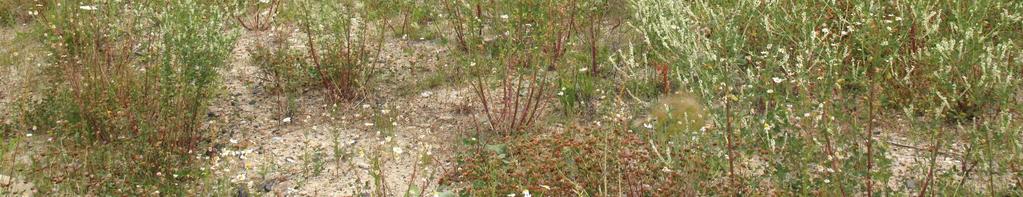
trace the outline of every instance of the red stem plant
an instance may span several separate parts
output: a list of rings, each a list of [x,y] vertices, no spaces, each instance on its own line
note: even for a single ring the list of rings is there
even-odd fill
[[[260,11],[264,8],[263,3],[255,3],[254,8],[253,20],[248,23],[244,20],[242,15],[234,15],[232,16],[241,26],[247,30],[252,31],[263,31],[268,29],[272,26],[272,22],[276,14],[279,9],[281,2],[280,0],[271,0],[265,8],[268,9],[265,15]],[[244,13],[244,8],[242,8]]]
[[[497,95],[491,96],[493,93],[480,76],[474,84],[474,93],[479,98],[478,102],[482,105],[483,112],[491,130],[506,133],[522,131],[531,128],[537,119],[541,117],[548,106],[548,102],[550,90],[547,77],[540,76],[542,71],[535,70],[528,74],[521,74],[518,68],[530,68],[532,63],[530,60],[520,61],[516,59],[511,59],[505,68],[506,76],[502,78],[499,88],[501,92]]]

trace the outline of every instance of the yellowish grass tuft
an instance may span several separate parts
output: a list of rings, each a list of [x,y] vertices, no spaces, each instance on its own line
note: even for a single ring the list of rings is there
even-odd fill
[[[651,118],[657,121],[658,129],[659,132],[668,136],[673,136],[682,132],[699,130],[705,123],[705,112],[700,100],[695,97],[685,93],[676,93],[674,94],[661,96],[656,102],[651,105],[650,112]]]

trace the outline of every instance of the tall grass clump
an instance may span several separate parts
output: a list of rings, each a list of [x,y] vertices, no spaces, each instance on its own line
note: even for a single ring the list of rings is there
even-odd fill
[[[162,3],[148,2],[94,1],[61,1],[52,3],[39,17],[42,39],[50,57],[45,68],[48,86],[42,100],[23,115],[22,131],[30,130],[50,136],[49,145],[38,158],[36,170],[30,176],[40,191],[53,194],[116,194],[177,195],[194,192],[186,190],[186,182],[204,177],[207,173],[196,166],[198,150],[210,136],[201,128],[207,104],[217,85],[217,68],[224,65],[233,46],[234,36],[225,33],[224,16],[215,5],[197,1],[184,0]]]
[[[1018,2],[978,1],[968,6],[955,1],[901,2],[857,1],[816,2],[736,1],[664,1],[632,0],[631,5],[635,12],[632,25],[646,36],[641,43],[635,43],[639,51],[621,51],[623,62],[652,65],[667,64],[670,84],[703,97],[713,126],[685,137],[693,140],[673,144],[683,150],[695,148],[712,164],[691,175],[699,183],[719,174],[726,174],[727,189],[699,187],[698,193],[766,193],[788,195],[872,195],[893,192],[924,193],[935,178],[954,183],[938,192],[1002,193],[1013,189],[1007,183],[981,187],[977,182],[1019,173],[998,157],[1019,157],[1017,152],[1001,152],[997,157],[981,158],[977,148],[1012,146],[1013,142],[984,140],[993,135],[1019,136],[1012,133],[990,133],[1019,126],[996,123],[1008,116],[1017,116],[1020,105],[1012,103],[1020,90],[1019,43],[1020,17],[1014,14],[1023,8]],[[960,151],[974,156],[959,161],[979,163],[959,166],[963,170],[920,174],[946,174],[894,178],[888,137],[895,135],[917,140],[927,152]],[[887,126],[897,124],[889,116],[920,121],[935,126],[906,128]],[[923,186],[903,187],[886,184],[893,181],[905,186],[907,182],[922,183]],[[971,166],[990,173],[988,177],[977,177],[976,170],[966,170]],[[948,144],[968,144],[965,151]],[[625,68],[640,69],[645,65],[633,65]],[[657,75],[634,75],[649,78]],[[919,167],[934,169],[933,165]]]

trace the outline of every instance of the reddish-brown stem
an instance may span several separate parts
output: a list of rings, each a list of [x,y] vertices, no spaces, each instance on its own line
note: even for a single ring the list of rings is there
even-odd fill
[[[321,77],[321,83],[335,98],[337,94],[338,96],[336,89],[332,87],[332,83],[330,83],[324,70],[322,66],[316,49],[315,44],[313,37],[314,32],[311,29],[310,24],[312,21],[308,17],[304,23],[304,29],[307,37],[308,53],[309,53],[317,72]],[[307,13],[309,11],[305,4],[303,7]]]
[[[932,136],[934,143],[931,148],[931,153],[932,155],[930,161],[928,173],[924,182],[918,195],[919,197],[923,197],[927,195],[927,190],[933,179],[933,175],[935,170],[936,160],[938,156],[938,150],[941,146],[940,140],[938,139],[942,132],[943,128],[939,128],[937,133],[933,136]]]
[[[838,163],[838,158],[835,153],[834,147],[832,143],[831,138],[832,134],[829,132],[824,136],[825,138],[826,145],[825,149],[826,153],[830,158],[830,163],[833,170],[838,171],[840,170]],[[835,176],[833,172],[829,172],[835,180],[843,197],[847,197],[847,194],[842,183],[841,178]],[[823,110],[822,116],[828,117],[827,110]]]
[[[868,106],[868,119],[866,131],[866,147],[867,151],[866,160],[866,175],[865,180],[867,196],[873,196],[873,181],[872,177],[873,159],[874,161],[873,152],[873,133],[875,124],[874,115],[875,117],[874,109],[874,105],[876,94],[876,89],[873,78],[870,78],[870,89],[868,95],[867,108]]]
[[[731,103],[727,95],[725,98],[725,123],[727,135],[726,141],[728,150],[729,170],[729,177],[730,183],[733,187],[737,186],[737,182],[735,175],[734,163],[736,155],[735,154],[733,141],[734,139],[733,130],[731,122]]]

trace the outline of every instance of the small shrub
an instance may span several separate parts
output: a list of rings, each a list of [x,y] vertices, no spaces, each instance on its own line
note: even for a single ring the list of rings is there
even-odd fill
[[[541,119],[547,109],[552,89],[547,77],[542,74],[543,71],[522,71],[516,68],[524,67],[529,68],[532,63],[528,62],[517,62],[513,60],[508,65],[500,82],[497,86],[498,90],[492,93],[490,86],[480,78],[473,84],[474,92],[481,110],[490,130],[505,134],[510,134],[530,129]]]
[[[307,36],[306,41],[308,53],[312,60],[312,68],[316,77],[331,98],[336,99],[353,99],[357,97],[369,81],[372,71],[371,65],[373,60],[377,60],[382,49],[383,33],[383,25],[373,26],[367,22],[374,21],[368,18],[370,10],[350,2],[305,2],[300,5],[303,13],[300,17],[301,28]]]
[[[35,182],[42,192],[92,194],[184,194],[185,183],[204,177],[205,173],[194,166],[194,152],[209,137],[200,127],[206,114],[206,105],[217,83],[216,67],[224,65],[233,45],[234,37],[224,33],[223,16],[216,8],[194,1],[184,0],[160,5],[142,3],[96,2],[88,4],[71,1],[59,1],[42,13],[43,40],[52,59],[46,69],[49,86],[41,102],[25,113],[26,124],[21,128],[37,128],[53,137],[55,146],[47,147],[41,161],[35,163],[40,171]]]
[[[270,29],[274,22],[283,4],[281,0],[250,1],[244,0],[237,0],[228,8],[236,22],[245,29],[251,31],[262,31]]]
[[[980,140],[979,130],[960,127],[1000,116],[998,111],[1015,108],[1002,102],[1012,100],[1012,92],[1018,92],[1019,78],[1005,71],[1018,69],[1014,62],[1019,50],[1013,50],[1020,35],[1016,30],[1020,19],[995,13],[1008,13],[1023,8],[1022,4],[994,1],[973,2],[983,8],[959,5],[949,1],[920,2],[907,4],[875,2],[813,2],[791,3],[745,1],[696,1],[692,2],[631,0],[635,28],[645,35],[639,53],[622,53],[622,63],[665,62],[670,68],[670,84],[702,96],[708,109],[709,135],[692,136],[690,143],[728,144],[728,148],[709,151],[717,161],[727,161],[711,168],[730,175],[729,188],[742,193],[770,192],[785,195],[836,195],[890,193],[900,188],[883,187],[883,183],[892,181],[890,147],[883,145],[888,136],[905,136],[934,147],[928,151],[953,149],[948,143]],[[881,128],[898,121],[882,119],[902,111],[910,111],[899,117],[933,125],[927,127],[897,128]],[[743,165],[745,159],[763,160],[763,174],[742,175]],[[947,177],[925,175],[918,177],[900,177],[899,181],[914,179],[935,183]],[[651,77],[651,72],[637,69],[635,77]],[[965,191],[969,184],[959,184],[957,191]],[[652,87],[656,82],[650,79],[630,79],[636,81],[650,81]],[[823,170],[810,170],[811,165]],[[1004,167],[986,166],[995,170]]]
[[[259,42],[249,49],[253,64],[260,70],[260,79],[269,84],[268,89],[277,96],[280,109],[284,109],[284,116],[292,116],[297,104],[293,102],[296,98],[302,95],[303,91],[312,81],[310,73],[308,72],[310,67],[306,61],[304,52],[298,50],[292,49],[289,42],[290,34],[286,31],[277,31],[269,42]]]

